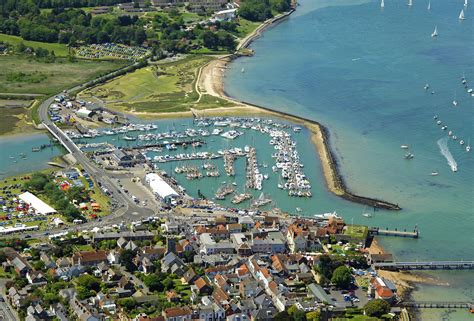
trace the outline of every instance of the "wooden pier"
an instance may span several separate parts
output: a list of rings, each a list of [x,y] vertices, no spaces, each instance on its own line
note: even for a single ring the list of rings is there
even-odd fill
[[[458,309],[470,309],[474,307],[474,303],[470,302],[454,302],[432,301],[407,301],[409,302],[404,302],[400,303],[400,306],[410,308],[442,308],[447,309],[445,308]]]
[[[373,266],[375,269],[392,270],[453,270],[470,269],[474,269],[474,261],[422,261],[418,262],[386,262],[374,263]]]
[[[151,148],[157,148],[155,147],[162,148],[168,146],[166,145],[170,145],[183,146],[181,147],[188,146],[192,146],[192,144],[196,143],[205,144],[205,141],[201,140],[196,140],[177,141],[173,141],[166,143],[157,143],[140,145],[123,147],[125,149],[130,149],[137,150]]]
[[[378,235],[379,236],[392,236],[401,237],[418,238],[419,236],[419,232],[417,228],[416,228],[412,231],[406,231],[406,228],[402,231],[397,229],[393,230],[386,229],[382,229],[378,227],[370,227],[369,230],[369,234],[372,236]]]

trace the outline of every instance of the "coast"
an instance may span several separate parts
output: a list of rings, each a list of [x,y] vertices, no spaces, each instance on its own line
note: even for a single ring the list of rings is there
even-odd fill
[[[416,288],[416,284],[428,284],[441,286],[445,286],[450,285],[432,277],[429,277],[421,273],[410,271],[401,271],[401,272],[382,270],[377,270],[377,274],[382,277],[393,281],[397,289],[398,296],[404,300],[409,301],[411,294]],[[374,239],[368,249],[368,252],[374,254],[385,254],[386,252],[382,245],[376,241],[378,239]]]

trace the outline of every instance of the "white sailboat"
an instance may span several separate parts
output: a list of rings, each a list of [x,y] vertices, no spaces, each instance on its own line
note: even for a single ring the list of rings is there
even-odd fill
[[[365,206],[362,214],[362,215],[367,218],[371,218],[372,216],[372,214],[371,213],[366,211],[366,207]]]
[[[408,0],[408,4],[406,5],[411,6],[413,5],[413,4],[412,0]]]
[[[385,4],[384,6],[384,0],[381,0],[381,6],[380,4],[381,8],[384,8]]]
[[[438,35],[437,26],[435,26],[435,28],[432,34],[431,33],[431,37],[437,37]]]
[[[464,6],[467,7],[468,5],[468,0],[465,0],[464,2]]]
[[[465,20],[464,10],[462,9],[460,13],[459,18],[461,20]]]
[[[431,2],[429,1],[427,9],[429,12],[431,9]]]
[[[466,147],[465,146],[466,152],[470,152],[471,148],[470,143],[470,139],[468,139],[468,143]]]
[[[455,92],[453,101],[452,102],[453,106],[456,107],[458,106],[458,102],[456,98],[456,92]]]

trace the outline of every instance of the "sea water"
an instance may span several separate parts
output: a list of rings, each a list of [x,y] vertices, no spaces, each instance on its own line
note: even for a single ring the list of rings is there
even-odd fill
[[[428,1],[415,1],[411,8],[403,1],[385,1],[385,8],[381,10],[379,1],[323,1],[301,0],[296,12],[284,21],[268,30],[250,46],[255,50],[255,56],[238,59],[230,65],[225,80],[225,89],[228,94],[239,99],[320,121],[329,128],[332,144],[348,187],[357,194],[376,197],[399,204],[404,209],[399,212],[378,212],[370,222],[379,226],[419,227],[422,237],[417,240],[381,238],[382,244],[400,260],[426,260],[473,259],[474,227],[473,152],[466,152],[465,147],[469,141],[474,142],[473,112],[474,100],[460,82],[464,73],[470,88],[474,87],[474,8],[464,8],[467,20],[461,21],[457,18],[463,6],[463,0],[431,2],[431,11],[427,10]],[[432,274],[450,285],[442,286],[421,286],[416,295],[417,299],[445,300],[452,297],[462,301],[473,301],[474,273],[453,271]],[[312,201],[321,206],[338,208],[342,202],[323,192]],[[358,223],[364,222],[359,206],[354,205],[341,215]],[[454,173],[437,143],[442,138],[446,140],[446,147],[459,170]],[[462,320],[471,317],[464,311],[442,316],[452,320]],[[404,158],[406,151],[400,145],[408,145],[415,158],[408,160]],[[449,128],[444,131],[436,124],[435,115]],[[445,138],[449,129],[459,138],[455,140]],[[436,25],[440,36],[435,38],[430,37]],[[459,102],[457,108],[451,103],[455,99]],[[467,143],[463,146],[459,145],[460,138]],[[439,176],[430,176],[433,171],[439,172]],[[427,90],[423,90],[426,83],[431,87]]]
[[[61,154],[61,148],[54,144],[37,152],[32,151],[33,148],[37,148],[43,145],[51,145],[51,142],[49,138],[46,134],[35,134],[31,135],[19,135],[0,138],[0,179],[22,173],[27,173],[46,168],[48,167],[48,163],[52,158]]]

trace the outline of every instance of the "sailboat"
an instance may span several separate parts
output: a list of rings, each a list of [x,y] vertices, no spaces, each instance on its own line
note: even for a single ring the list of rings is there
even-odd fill
[[[429,12],[431,9],[431,2],[429,1],[427,9]]]
[[[468,143],[466,147],[465,146],[466,152],[470,152],[471,148],[470,144],[470,140],[469,138]]]
[[[438,35],[437,26],[435,26],[435,28],[432,34],[431,33],[431,37],[437,37]]]
[[[380,4],[381,8],[384,8],[384,0],[381,0],[381,6]]]
[[[366,212],[366,208],[365,206],[362,214],[362,215],[367,218],[371,218],[372,216],[373,215],[369,212]]]
[[[412,0],[408,0],[408,4],[406,5],[411,6],[413,5],[413,4]]]
[[[464,10],[462,9],[460,13],[459,18],[461,20],[465,20]]]
[[[243,74],[245,72],[245,68],[242,68],[241,71]]]
[[[456,97],[456,93],[455,92],[454,98],[452,102],[452,103],[455,108],[458,104]]]
[[[465,0],[464,2],[464,6],[467,7],[468,5],[468,0]]]

